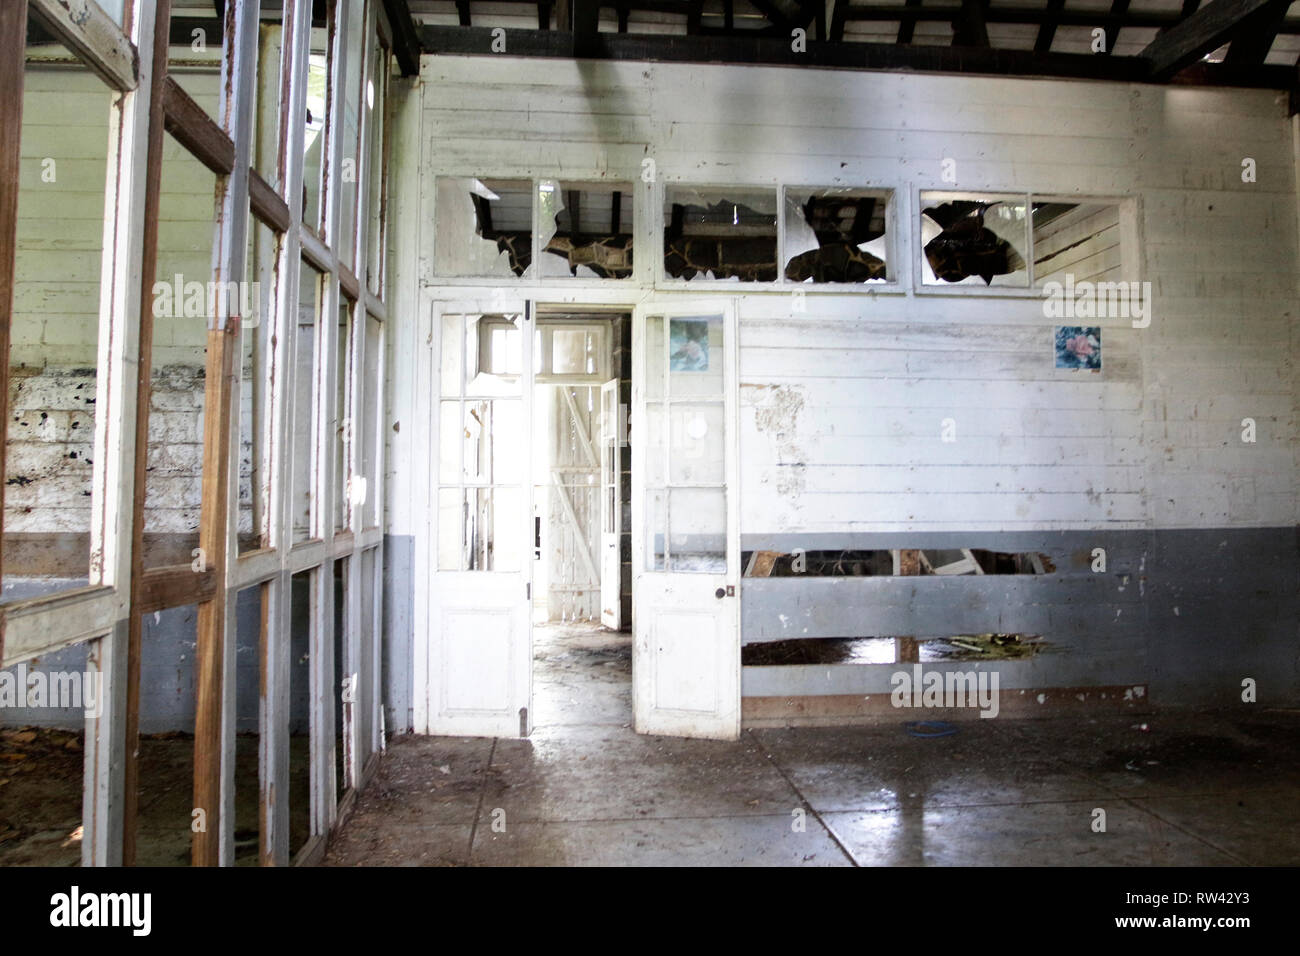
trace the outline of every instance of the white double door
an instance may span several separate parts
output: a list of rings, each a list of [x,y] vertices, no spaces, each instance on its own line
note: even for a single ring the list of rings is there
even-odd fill
[[[417,693],[424,693],[425,731],[435,735],[526,737],[532,726],[531,600],[534,520],[532,468],[533,314],[531,303],[430,302],[416,376],[417,397],[430,412],[428,519],[417,547],[416,627]],[[633,317],[633,405],[629,418],[632,459],[633,694],[635,727],[639,733],[735,738],[740,726],[739,584],[736,478],[736,320],[729,302],[639,307]],[[602,522],[602,607],[610,600],[610,575],[616,590],[619,523],[612,515]],[[617,497],[617,449],[601,470],[604,495]],[[602,453],[619,429],[602,414]],[[602,407],[618,394],[613,384],[604,390]],[[603,510],[619,511],[614,499]]]

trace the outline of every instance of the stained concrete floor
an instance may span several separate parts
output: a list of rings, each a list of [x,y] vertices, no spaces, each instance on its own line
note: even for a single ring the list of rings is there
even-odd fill
[[[861,727],[746,730],[736,743],[641,736],[631,732],[630,637],[590,628],[546,628],[537,630],[534,682],[535,731],[528,740],[407,737],[392,740],[375,778],[329,846],[325,865],[1126,865],[1296,865],[1300,856],[1300,713],[1262,710],[1207,714],[1106,714],[1093,717],[970,720],[946,738],[914,738],[898,723]],[[1097,808],[1105,811],[1105,833],[1093,830]]]

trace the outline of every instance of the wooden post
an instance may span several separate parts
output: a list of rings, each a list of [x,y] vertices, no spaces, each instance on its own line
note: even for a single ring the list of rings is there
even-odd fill
[[[153,286],[156,275],[160,184],[164,129],[164,96],[170,25],[170,0],[158,0],[154,26],[153,71],[151,75],[144,207],[137,395],[132,546],[131,603],[128,629],[127,710],[125,725],[123,865],[134,866],[138,831],[140,674],[143,624],[141,604],[144,589],[143,542],[151,388],[153,324]]]

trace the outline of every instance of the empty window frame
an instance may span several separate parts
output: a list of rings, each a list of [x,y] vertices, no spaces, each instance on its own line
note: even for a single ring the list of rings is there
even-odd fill
[[[298,310],[295,326],[292,411],[290,445],[292,542],[297,543],[319,536],[317,498],[317,430],[320,387],[318,372],[320,349],[319,330],[327,278],[304,261],[300,264]]]
[[[94,488],[105,464],[95,452],[100,390],[101,277],[104,267],[104,216],[112,94],[103,82],[33,18],[28,25],[24,62],[13,289],[6,390],[9,410],[5,424],[3,602],[55,594],[89,584]]]
[[[270,501],[273,444],[272,411],[276,338],[275,329],[279,257],[283,240],[281,236],[255,216],[250,215],[244,293],[248,298],[251,310],[241,302],[239,452],[237,530],[240,553],[273,547]]]
[[[355,304],[345,297],[340,297],[338,309],[334,372],[335,388],[332,430],[335,475],[334,500],[334,529],[336,533],[347,530],[351,526],[350,513],[351,509],[350,498],[353,488],[352,458],[354,419],[352,372],[356,349],[355,334]]]
[[[370,293],[383,300],[386,257],[387,197],[389,138],[386,107],[390,73],[392,68],[392,58],[387,47],[377,35],[371,53],[370,71],[366,86],[366,97],[368,153],[368,192],[366,204],[368,221],[367,230],[366,283]]]
[[[1120,205],[1116,202],[1066,199],[1058,201],[1034,195],[1031,199],[1032,217],[1033,283],[1038,289],[1051,282],[1076,285],[1081,282],[1118,281],[1123,273],[1120,233]]]
[[[283,192],[281,163],[282,137],[281,124],[283,105],[287,98],[282,67],[285,37],[281,11],[263,9],[260,13],[257,56],[253,137],[251,147],[251,166],[277,191]]]
[[[363,59],[367,51],[365,42],[366,22],[364,4],[358,0],[353,0],[345,6],[345,16],[341,24],[343,63],[341,111],[337,124],[341,150],[341,166],[339,172],[339,218],[338,235],[333,241],[340,263],[355,273],[358,202],[360,189],[361,158],[360,153]]]
[[[360,527],[364,530],[378,527],[382,516],[380,510],[382,484],[380,475],[384,416],[382,383],[384,379],[384,323],[374,316],[366,314],[361,387],[361,404],[355,413],[357,425],[352,431],[358,452],[358,475],[354,482],[351,498],[353,508],[360,511]]]
[[[541,277],[628,279],[632,275],[633,243],[632,186],[627,183],[574,183],[544,178],[538,184],[538,210]]]
[[[532,266],[532,246],[533,186],[530,180],[505,180],[439,176],[436,187],[435,210],[435,268],[438,274],[451,277],[533,277],[536,273]]]
[[[884,283],[893,280],[889,259],[890,192],[881,190],[787,186],[784,190],[783,253],[785,281],[804,283]]]
[[[686,280],[709,279],[740,281],[775,281],[777,277],[777,189],[761,187],[713,187],[670,185],[665,188],[663,208],[663,264],[665,278]]]
[[[208,330],[218,310],[217,294],[228,290],[214,283],[213,258],[218,178],[178,142],[165,140],[160,185],[155,283],[153,289],[147,448],[142,563],[145,568],[191,564],[198,548],[202,496]]]
[[[302,222],[324,237],[325,187],[329,173],[328,168],[327,138],[329,105],[333,91],[331,86],[335,13],[335,3],[329,3],[326,27],[312,27],[306,91],[306,112],[304,117]]]

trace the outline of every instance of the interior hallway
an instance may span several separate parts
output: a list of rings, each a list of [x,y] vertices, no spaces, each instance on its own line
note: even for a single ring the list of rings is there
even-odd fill
[[[1024,720],[968,720],[946,737],[920,738],[909,735],[902,720],[882,726],[752,730],[735,743],[640,736],[631,731],[630,636],[591,628],[551,627],[534,632],[535,733],[528,740],[407,736],[391,741],[374,780],[330,846],[324,865],[1097,865],[1295,865],[1300,857],[1300,713],[1262,710],[1227,714],[1121,714]],[[1095,808],[1106,810],[1106,833],[1092,832]]]

